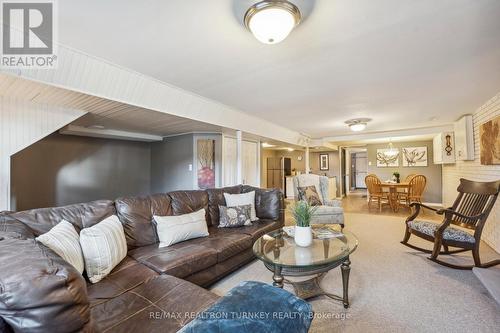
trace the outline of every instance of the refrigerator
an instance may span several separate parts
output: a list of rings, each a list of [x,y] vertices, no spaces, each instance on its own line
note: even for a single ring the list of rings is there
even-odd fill
[[[267,188],[277,188],[281,190],[286,197],[285,182],[285,176],[291,176],[292,173],[291,168],[291,159],[284,157],[271,157],[267,159]]]

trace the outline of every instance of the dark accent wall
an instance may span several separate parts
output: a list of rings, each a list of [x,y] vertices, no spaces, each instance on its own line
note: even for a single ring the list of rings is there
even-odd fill
[[[121,196],[147,194],[151,192],[151,147],[150,143],[62,135],[54,133],[12,156],[11,161],[11,196],[12,208],[17,210],[64,205],[100,199],[114,199]]]
[[[165,138],[162,142],[156,142],[151,144],[151,191],[154,193],[166,192],[176,190],[185,190],[194,188],[194,179],[193,171],[188,170],[191,163],[193,170],[195,167],[193,164],[193,153],[194,147],[193,134],[188,134]]]

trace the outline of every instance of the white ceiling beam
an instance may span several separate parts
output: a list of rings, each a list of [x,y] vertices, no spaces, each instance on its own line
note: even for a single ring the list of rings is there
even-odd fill
[[[58,132],[61,134],[100,138],[114,139],[123,140],[136,141],[149,142],[162,141],[163,137],[161,136],[142,133],[108,129],[88,128],[80,126],[71,125],[67,125]]]

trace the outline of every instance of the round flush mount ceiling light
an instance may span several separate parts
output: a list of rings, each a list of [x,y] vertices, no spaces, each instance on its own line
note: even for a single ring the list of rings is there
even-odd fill
[[[268,0],[259,2],[250,7],[247,11],[244,18],[245,25],[260,42],[267,44],[276,44],[284,40],[301,20],[301,14],[297,6],[288,1]]]
[[[349,127],[351,130],[352,131],[358,132],[359,131],[363,131],[366,127],[368,122],[372,120],[369,118],[355,118],[357,119],[353,119],[345,121],[345,122]]]

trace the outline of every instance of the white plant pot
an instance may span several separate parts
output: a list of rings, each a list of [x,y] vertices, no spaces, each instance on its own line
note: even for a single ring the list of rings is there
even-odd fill
[[[310,226],[308,227],[302,227],[296,226],[295,229],[294,238],[295,242],[298,246],[307,247],[311,245],[312,243],[312,231]]]

